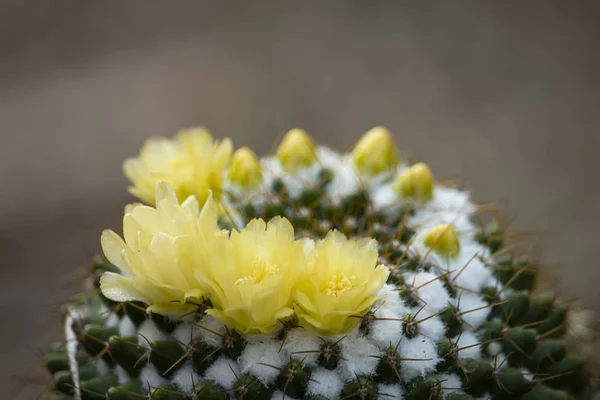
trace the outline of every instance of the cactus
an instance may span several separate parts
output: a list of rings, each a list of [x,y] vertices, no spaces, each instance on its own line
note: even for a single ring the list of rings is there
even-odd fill
[[[592,379],[586,369],[586,354],[572,353],[567,335],[570,307],[551,293],[536,289],[538,270],[534,262],[514,253],[506,228],[496,221],[485,227],[473,222],[482,212],[464,190],[436,182],[427,164],[405,165],[387,129],[378,127],[366,133],[349,155],[316,145],[304,130],[290,130],[274,155],[260,159],[247,147],[233,152],[230,141],[214,144],[209,133],[200,128],[182,131],[175,139],[150,139],[138,157],[126,161],[125,171],[132,184],[130,192],[146,203],[127,206],[124,221],[124,240],[112,231],[105,231],[101,240],[104,253],[92,262],[88,289],[64,306],[66,341],[53,346],[44,357],[52,378],[52,399],[315,399],[556,399],[579,398]]]

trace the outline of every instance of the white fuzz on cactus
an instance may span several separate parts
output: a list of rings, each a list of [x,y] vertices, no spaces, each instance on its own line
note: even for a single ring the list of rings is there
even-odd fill
[[[390,132],[381,126],[368,131],[348,155],[317,145],[304,130],[294,129],[286,134],[274,155],[259,159],[248,147],[234,151],[230,141],[216,142],[204,128],[184,130],[174,139],[151,139],[138,157],[124,163],[131,193],[147,203],[127,206],[123,224],[123,237],[109,230],[101,236],[105,258],[96,259],[89,285],[100,290],[74,298],[66,324],[68,346],[54,346],[45,359],[53,378],[52,400],[105,398],[113,400],[258,399],[354,399],[463,400],[479,398],[541,400],[579,396],[586,379],[583,356],[570,353],[564,336],[570,308],[549,293],[540,293],[534,284],[539,268],[531,261],[514,255],[499,224],[482,227],[474,221],[478,209],[466,191],[437,182],[427,164],[404,164]]]

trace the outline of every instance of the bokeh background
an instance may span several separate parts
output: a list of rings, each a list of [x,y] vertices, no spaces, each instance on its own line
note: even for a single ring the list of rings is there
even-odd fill
[[[231,136],[237,146],[248,145],[264,155],[289,128],[303,127],[322,143],[347,150],[366,129],[379,124],[390,128],[407,159],[428,161],[438,177],[466,181],[476,199],[505,203],[514,228],[538,232],[542,258],[558,279],[557,290],[599,310],[600,138],[600,3],[547,1],[453,1],[435,2],[359,1],[335,2],[285,2],[33,1],[14,0],[0,2],[0,378],[0,398],[34,399],[33,391],[15,392],[8,389],[33,378],[27,373],[53,335],[60,334],[58,305],[74,291],[92,255],[99,251],[98,240],[102,228],[120,229],[123,205],[129,200],[121,170],[122,159],[136,154],[146,137],[173,134],[178,128],[203,124],[219,137]]]

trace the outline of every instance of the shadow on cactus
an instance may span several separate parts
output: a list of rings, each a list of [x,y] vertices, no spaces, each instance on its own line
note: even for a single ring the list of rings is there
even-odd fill
[[[95,259],[88,290],[65,305],[65,340],[48,350],[45,363],[52,376],[52,399],[170,400],[201,399],[383,399],[433,400],[438,399],[554,399],[585,398],[593,380],[586,367],[586,354],[573,353],[569,335],[571,306],[535,285],[541,271],[534,261],[521,255],[519,243],[498,220],[482,227],[488,207],[474,205],[467,192],[435,181],[432,171],[424,163],[406,165],[386,128],[377,127],[364,134],[351,153],[341,154],[315,144],[305,131],[295,129],[287,133],[274,155],[259,159],[248,147],[233,151],[231,141],[216,142],[202,127],[182,131],[173,139],[150,139],[137,157],[126,161],[123,168],[131,183],[130,192],[144,202],[126,206],[122,236],[108,229],[101,236],[103,256]]]

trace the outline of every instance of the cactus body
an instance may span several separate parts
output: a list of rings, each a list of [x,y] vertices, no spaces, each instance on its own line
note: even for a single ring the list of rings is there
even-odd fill
[[[54,346],[46,356],[46,365],[53,378],[53,399],[183,399],[441,399],[462,400],[482,398],[505,399],[564,399],[577,395],[586,381],[584,355],[569,354],[563,334],[569,309],[551,294],[536,292],[536,270],[529,261],[502,253],[506,245],[505,228],[497,224],[482,228],[473,221],[478,209],[465,191],[434,182],[429,168],[421,165],[413,170],[399,161],[399,153],[386,135],[385,149],[378,149],[372,131],[351,156],[313,145],[304,132],[294,131],[276,155],[256,161],[248,151],[235,157],[235,170],[222,172],[219,223],[221,229],[241,228],[256,218],[285,217],[293,225],[295,238],[317,241],[334,229],[350,238],[375,238],[378,261],[389,273],[370,304],[357,315],[348,314],[355,322],[340,321],[337,333],[330,316],[327,327],[308,303],[298,300],[273,331],[261,325],[263,332],[246,332],[227,323],[222,314],[223,299],[195,297],[178,316],[164,315],[152,304],[136,299],[115,301],[106,289],[77,297],[67,308],[66,329],[76,340],[75,346]],[[99,287],[101,274],[120,274],[120,269],[101,256],[95,260],[90,284]],[[336,276],[324,294],[339,296],[352,288],[354,276]],[[261,272],[235,283],[259,282],[267,268],[257,264]],[[388,158],[377,159],[379,152]]]

